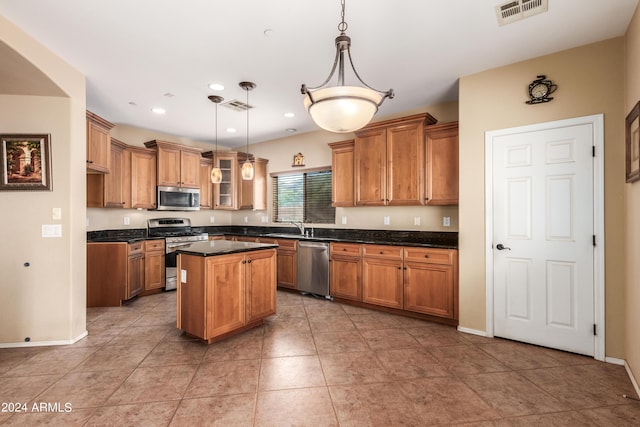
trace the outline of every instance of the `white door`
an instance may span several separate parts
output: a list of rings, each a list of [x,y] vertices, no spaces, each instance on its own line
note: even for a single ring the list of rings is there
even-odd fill
[[[493,156],[493,293],[494,335],[501,337],[593,356],[594,352],[594,195],[593,126],[589,123],[494,136],[492,140]]]

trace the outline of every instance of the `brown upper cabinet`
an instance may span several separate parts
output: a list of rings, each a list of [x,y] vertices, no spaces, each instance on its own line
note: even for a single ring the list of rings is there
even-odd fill
[[[157,149],[157,186],[166,186],[192,188],[200,188],[200,154],[201,150],[197,148],[158,140],[153,140],[144,143],[147,148],[153,148]]]
[[[330,143],[329,145],[332,150],[332,205],[335,207],[348,207],[355,206],[354,177],[354,139],[345,141]]]
[[[221,183],[213,185],[213,209],[228,210],[242,210],[246,209],[261,210],[267,210],[267,168],[268,160],[260,158],[250,157],[254,167],[254,178],[250,180],[243,180],[241,174],[241,167],[247,157],[246,153],[229,151],[219,152],[216,157],[214,152],[209,151],[201,154],[205,157],[213,159],[213,166],[221,168],[222,178]]]
[[[458,122],[452,122],[425,127],[424,133],[425,137],[425,204],[432,205],[458,205],[458,187],[459,177],[458,154],[459,150],[458,135]]]
[[[376,123],[368,126],[357,132],[354,142],[355,198],[355,206],[412,205],[420,205],[424,203],[423,157],[424,147],[424,126],[435,123],[436,119],[427,113],[417,115]]]
[[[156,174],[157,165],[156,152],[151,150],[140,147],[130,147],[127,148],[130,153],[131,189],[131,208],[152,209],[156,207],[156,188],[157,172]]]
[[[213,185],[210,178],[213,162],[211,158],[202,157],[200,160],[199,172],[200,176],[200,209],[212,209],[213,197]]]
[[[87,172],[110,173],[110,152],[111,148],[110,131],[115,125],[89,111],[86,111],[86,131],[87,145],[86,150],[87,154],[86,165]]]

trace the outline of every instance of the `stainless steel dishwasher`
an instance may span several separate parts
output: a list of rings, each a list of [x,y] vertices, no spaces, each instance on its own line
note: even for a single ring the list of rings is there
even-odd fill
[[[329,281],[329,243],[298,240],[297,253],[297,288],[299,291],[325,297],[330,300]]]

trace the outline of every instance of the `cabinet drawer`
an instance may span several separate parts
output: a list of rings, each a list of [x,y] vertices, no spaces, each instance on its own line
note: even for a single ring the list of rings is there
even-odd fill
[[[276,244],[277,244],[277,240],[272,238],[268,238],[260,237],[258,239],[258,243]]]
[[[402,259],[403,255],[403,248],[398,246],[376,245],[363,245],[363,255],[366,257],[374,257],[378,258],[382,257],[388,259]]]
[[[297,249],[297,240],[289,239],[277,239],[276,242],[279,246],[279,248],[277,249],[284,250],[289,250],[296,251]]]
[[[160,251],[160,250],[164,251],[165,245],[165,244],[164,240],[146,240],[144,243],[144,248],[145,252],[152,251]]]
[[[143,253],[143,241],[139,241],[141,242],[130,243],[128,246],[128,254],[129,256],[134,255],[141,253]]]
[[[422,262],[437,264],[445,264],[449,265],[453,264],[454,255],[455,251],[446,249],[436,249],[414,248],[409,248],[405,247],[405,261]]]
[[[335,255],[341,254],[339,255],[361,256],[361,249],[362,245],[358,244],[342,243],[330,243],[330,254]]]

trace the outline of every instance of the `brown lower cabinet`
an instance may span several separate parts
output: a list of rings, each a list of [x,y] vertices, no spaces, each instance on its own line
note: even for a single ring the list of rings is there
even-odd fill
[[[331,243],[331,260],[330,279],[331,295],[339,299],[361,302],[369,305],[401,310],[445,319],[458,320],[458,279],[457,250],[381,245]]]
[[[182,254],[178,256],[178,271],[185,271],[186,280],[180,280],[177,289],[177,327],[187,333],[210,343],[229,335],[261,324],[266,317],[276,313],[276,249],[267,249],[241,253],[206,257]]]
[[[121,242],[91,242],[87,244],[87,307],[98,307],[119,306],[124,302],[140,294],[158,290],[164,287],[165,274],[164,257],[164,240],[158,239],[131,243]]]
[[[276,242],[279,246],[277,250],[277,286],[291,289],[297,289],[297,240],[291,239],[277,239]]]

